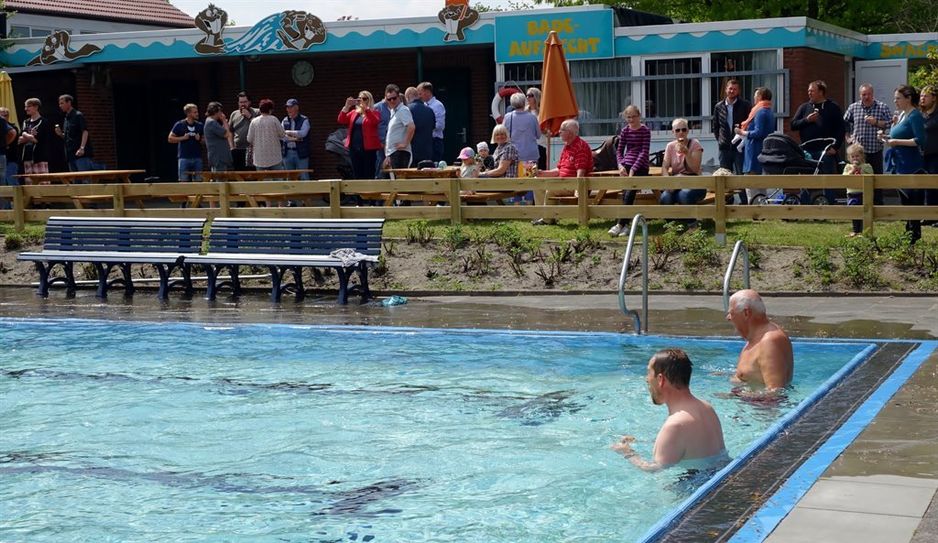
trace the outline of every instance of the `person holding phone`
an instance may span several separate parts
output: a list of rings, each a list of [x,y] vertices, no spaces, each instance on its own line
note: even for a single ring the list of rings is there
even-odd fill
[[[843,111],[839,105],[827,97],[827,84],[820,79],[810,83],[808,89],[809,100],[799,107],[791,122],[792,129],[799,131],[801,143],[820,138],[830,138],[836,141],[828,148],[828,142],[818,141],[804,146],[804,150],[811,154],[812,158],[821,162],[820,174],[837,174],[838,153],[844,144],[846,131]],[[825,195],[829,203],[835,202],[833,190],[825,189]],[[806,191],[802,191],[802,204],[810,204],[810,194]]]
[[[381,114],[374,106],[373,94],[366,90],[361,90],[356,97],[348,97],[338,115],[337,123],[347,126],[347,135],[344,143],[349,152],[354,179],[373,179],[375,175],[377,153],[381,148],[381,141],[379,137],[378,128],[381,121]]]
[[[253,170],[253,162],[250,152],[250,146],[247,140],[247,133],[252,120],[260,114],[259,109],[252,107],[251,100],[247,93],[243,91],[237,95],[238,109],[229,114],[229,120],[231,139],[229,143],[232,150],[233,168],[238,171]]]

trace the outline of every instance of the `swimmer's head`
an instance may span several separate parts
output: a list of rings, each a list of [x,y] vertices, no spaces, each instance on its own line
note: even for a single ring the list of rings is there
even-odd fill
[[[662,402],[662,390],[665,380],[673,388],[682,390],[689,387],[692,370],[692,364],[686,352],[680,349],[664,349],[654,354],[649,361],[646,378],[653,403],[659,406]]]
[[[734,293],[730,298],[728,311],[725,319],[732,322],[739,333],[745,336],[748,324],[752,319],[761,320],[766,319],[766,309],[764,303],[759,295],[755,290],[747,289]]]

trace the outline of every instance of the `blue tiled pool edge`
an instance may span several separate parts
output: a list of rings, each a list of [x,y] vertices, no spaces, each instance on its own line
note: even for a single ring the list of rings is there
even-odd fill
[[[921,341],[916,349],[907,355],[900,365],[867,399],[835,433],[809,458],[792,475],[734,535],[730,540],[731,543],[758,543],[763,541],[791,511],[831,464],[857,437],[869,424],[895,394],[934,352],[938,351],[938,341]]]
[[[779,420],[731,462],[667,515],[661,518],[641,539],[641,543],[651,543],[665,534],[673,522],[696,504],[727,477],[744,465],[749,458],[775,438],[796,420],[808,409],[823,397],[836,385],[869,357],[878,347],[874,344],[869,345],[809,396],[803,400],[799,406]]]

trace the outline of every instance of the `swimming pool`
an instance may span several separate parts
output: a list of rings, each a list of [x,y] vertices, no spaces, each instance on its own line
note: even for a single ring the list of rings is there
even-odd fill
[[[648,357],[659,348],[676,345],[688,351],[695,365],[692,387],[697,395],[713,402],[723,423],[728,451],[735,457],[869,346],[861,342],[795,342],[796,381],[787,401],[777,406],[757,405],[713,396],[728,389],[727,379],[741,345],[739,341],[574,333],[513,332],[270,325],[207,326],[190,324],[65,320],[0,319],[3,349],[0,353],[0,481],[5,499],[0,537],[33,541],[90,540],[150,541],[154,540],[417,541],[600,541],[637,539],[695,488],[679,481],[684,471],[674,469],[651,475],[638,471],[608,448],[624,432],[638,436],[638,451],[647,458],[666,409],[651,405],[643,378]]]

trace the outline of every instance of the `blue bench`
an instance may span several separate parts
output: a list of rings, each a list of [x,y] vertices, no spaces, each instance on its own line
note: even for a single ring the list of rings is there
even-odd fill
[[[239,265],[267,267],[271,275],[271,300],[278,303],[286,289],[294,288],[296,302],[306,297],[302,279],[303,267],[336,269],[339,281],[338,303],[346,304],[351,291],[358,291],[362,304],[371,299],[368,283],[368,265],[376,261],[381,249],[381,237],[384,219],[287,219],[219,218],[213,220],[210,228],[209,245],[207,254],[185,258],[187,265],[203,265],[208,278],[207,299],[214,300],[220,288],[230,287],[235,295],[240,294]],[[334,251],[347,248],[367,259],[357,260],[333,256]],[[225,269],[229,270],[231,280],[219,281],[219,273]],[[357,272],[359,285],[349,288],[349,278]],[[287,274],[291,274],[294,282],[287,284],[283,282]]]
[[[76,288],[73,267],[74,263],[91,263],[96,269],[98,278],[97,297],[106,297],[109,287],[120,283],[128,296],[134,292],[131,270],[133,264],[151,264],[158,270],[160,282],[158,297],[166,300],[170,288],[181,282],[187,295],[191,295],[193,291],[189,267],[185,263],[185,258],[200,253],[206,219],[173,219],[52,217],[47,221],[43,249],[39,252],[24,252],[17,255],[17,260],[34,262],[39,273],[38,294],[47,298],[50,285],[64,282],[69,296],[74,295]],[[117,266],[121,271],[121,278],[109,280],[109,274]],[[61,266],[63,275],[52,277],[52,270],[57,265]],[[182,279],[170,279],[176,268],[182,272]]]

